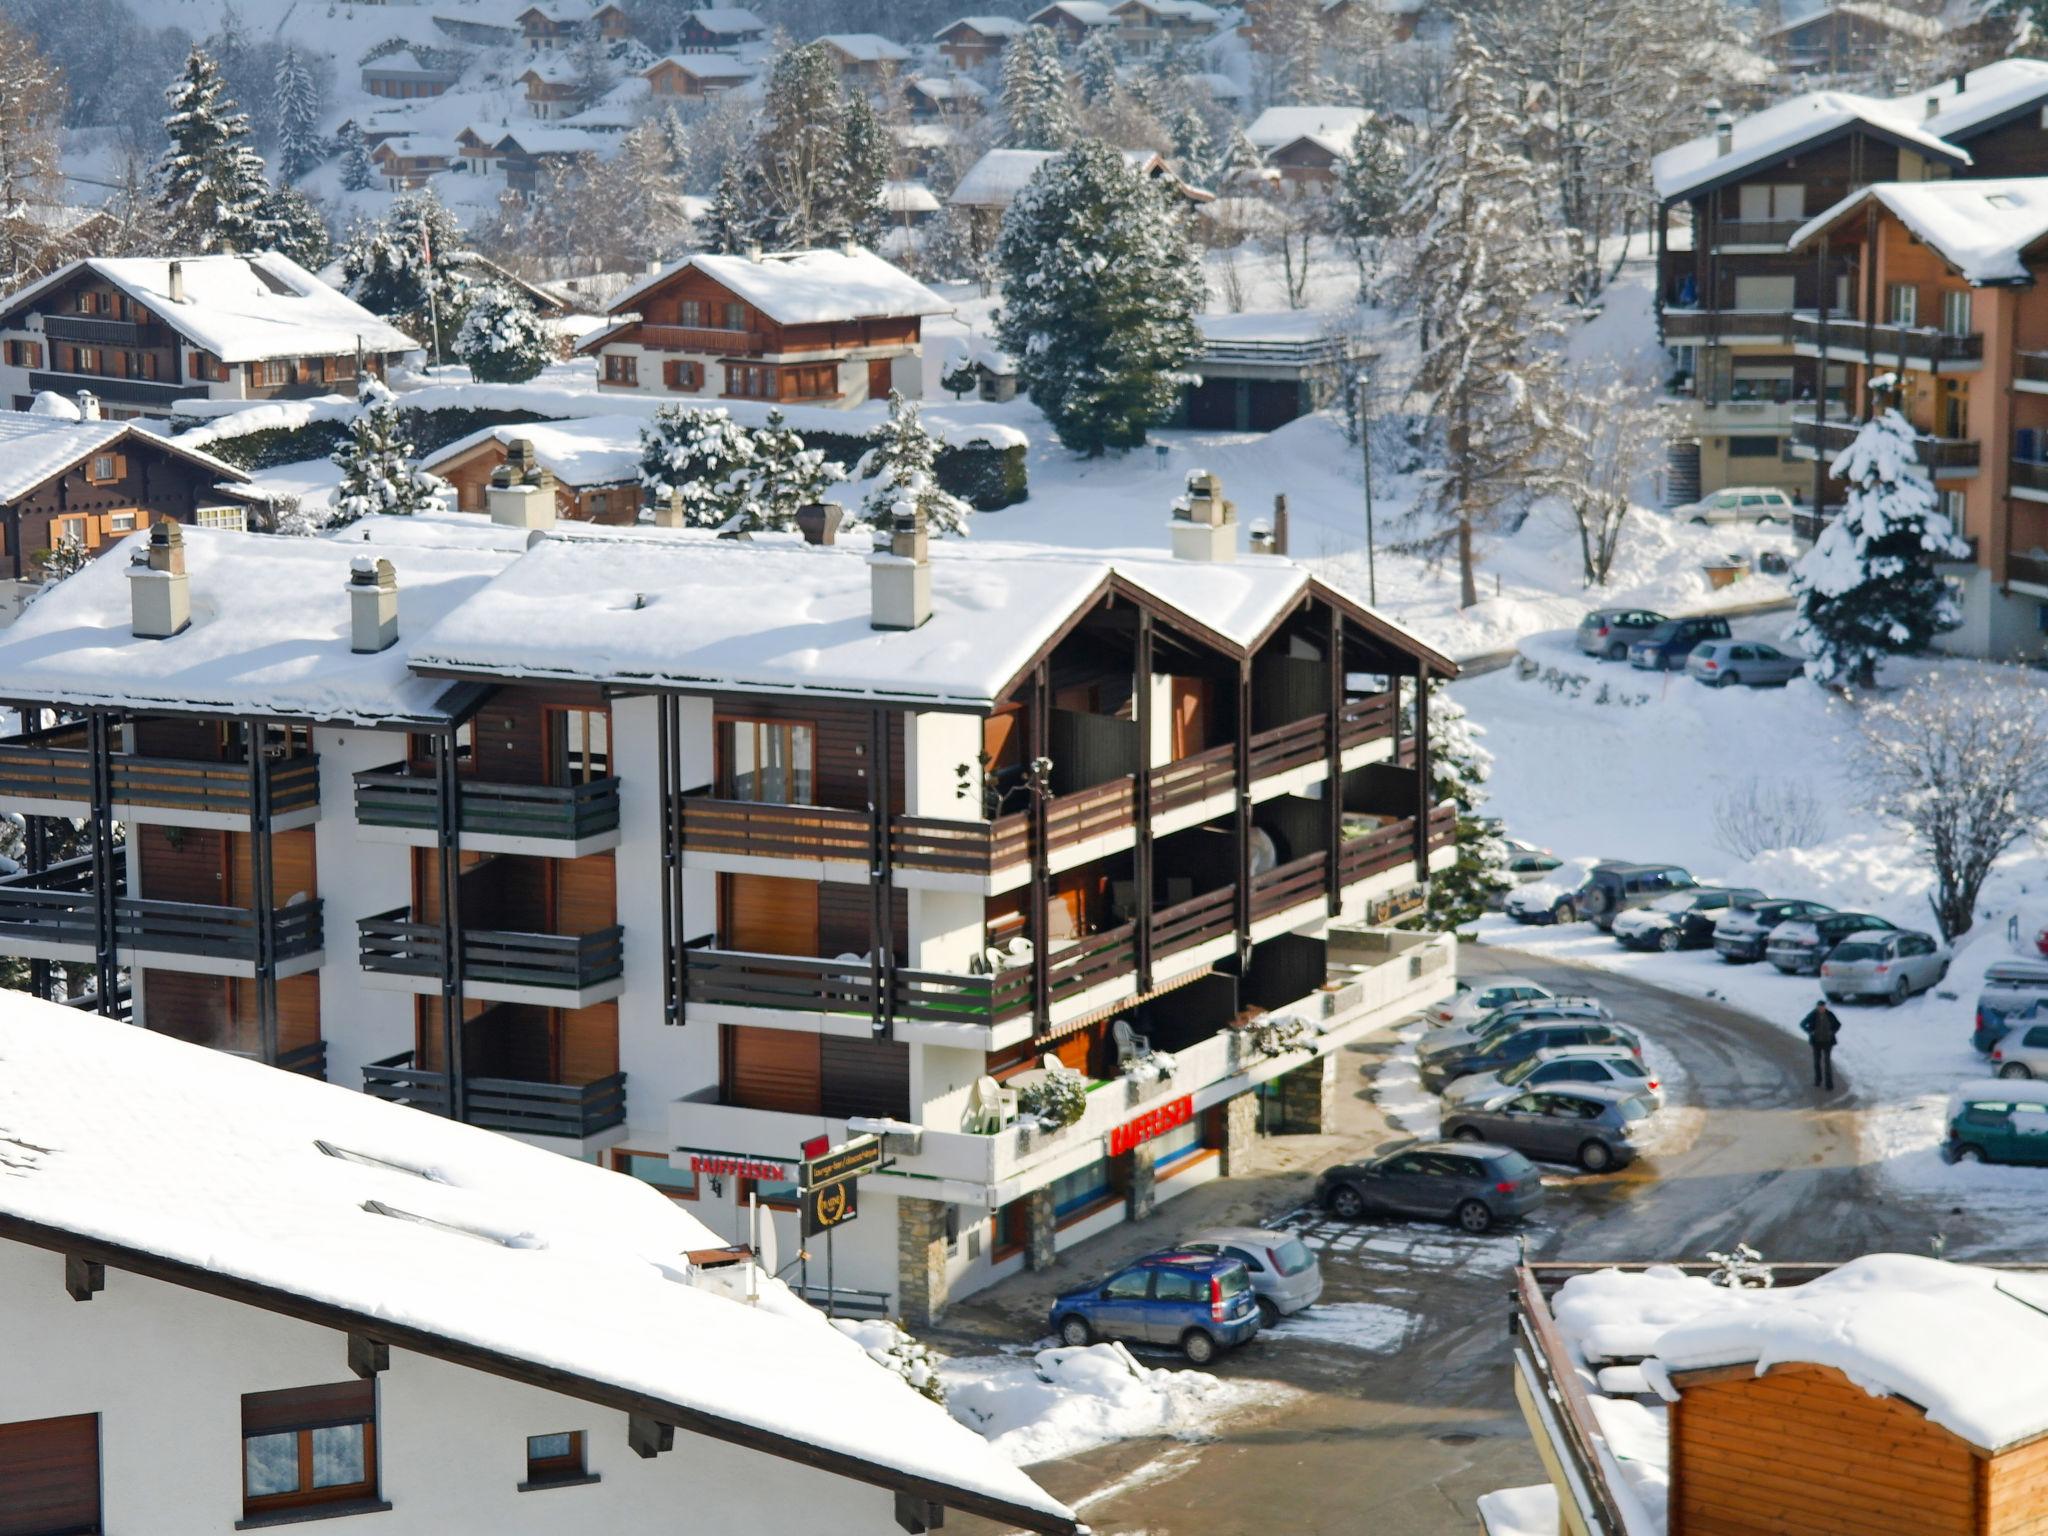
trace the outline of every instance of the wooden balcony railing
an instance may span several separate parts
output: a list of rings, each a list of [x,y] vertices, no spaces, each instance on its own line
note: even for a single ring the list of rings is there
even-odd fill
[[[327,1053],[327,1044],[323,1039],[280,1053],[276,1064],[280,1069],[306,1075],[322,1081],[326,1081]]]
[[[254,963],[258,950],[257,912],[246,908],[146,899],[125,895],[125,869],[105,898],[113,902],[113,935],[117,947]],[[91,945],[98,943],[101,893],[93,887],[90,857],[53,865],[39,874],[21,874],[0,880],[0,936],[23,941]],[[275,955],[283,961],[317,952],[322,942],[322,903],[316,898],[275,909],[272,915]]]
[[[875,981],[867,965],[844,961],[693,948],[687,954],[688,1000],[693,1003],[867,1016],[874,1012]],[[1022,966],[989,977],[899,969],[894,974],[893,1011],[896,1017],[923,1022],[989,1025],[1026,1014],[1030,1010],[1031,972]]]
[[[977,874],[987,873],[1023,862],[1029,854],[1029,816],[1014,812],[989,822],[958,822],[907,816],[894,818],[891,825],[891,858],[895,864],[908,868]]]
[[[1156,911],[1153,918],[1153,954],[1157,960],[1233,933],[1236,922],[1236,902],[1234,888],[1226,886],[1187,901]]]
[[[1319,850],[1314,853],[1278,866],[1254,876],[1250,915],[1256,921],[1325,895],[1326,852]]]
[[[1762,341],[1791,338],[1794,317],[1790,311],[1707,310],[1666,308],[1662,313],[1660,325],[1666,342],[1710,340],[1720,338],[1748,341]]]
[[[616,829],[619,823],[620,790],[617,778],[605,777],[572,786],[515,785],[463,779],[459,795],[461,831],[468,833],[575,841]],[[361,824],[432,831],[438,826],[439,789],[431,771],[402,763],[354,774],[356,817]]]
[[[253,810],[248,764],[116,754],[111,763],[112,802],[126,807],[183,810],[247,817]],[[82,727],[65,726],[0,742],[0,796],[57,800],[88,804],[91,797],[91,759],[82,745]],[[318,757],[308,754],[265,761],[270,809],[273,817],[319,805]]]
[[[708,353],[720,356],[759,356],[766,348],[766,335],[760,332],[642,323],[637,330],[637,339],[646,347]]]
[[[530,1134],[584,1138],[623,1123],[626,1114],[625,1073],[619,1072],[582,1084],[560,1084],[519,1079],[465,1076],[466,1123],[484,1128]],[[451,1108],[448,1074],[416,1067],[414,1053],[406,1052],[364,1066],[364,1091],[374,1097],[446,1116]]]
[[[1232,791],[1235,786],[1235,747],[1226,743],[1150,770],[1150,805],[1155,815],[1206,799],[1213,795]]]
[[[2033,587],[2048,589],[2048,558],[2024,554],[2012,554],[2007,557],[2006,580],[2026,583]]]
[[[1980,444],[1974,440],[1943,438],[1921,434],[1914,439],[1916,456],[1923,466],[1936,473],[1972,470],[1979,468],[1981,456]],[[1810,415],[1794,418],[1792,442],[1797,446],[1826,456],[1838,453],[1852,444],[1861,428],[1860,422],[1833,420],[1816,421]]]
[[[576,991],[606,983],[622,974],[622,927],[614,924],[587,934],[572,935],[466,928],[462,929],[462,975],[464,980]],[[439,977],[443,963],[442,929],[438,923],[416,921],[408,907],[358,920],[360,966],[364,971],[413,976]]]
[[[1717,249],[1733,245],[1761,245],[1784,246],[1804,223],[1803,219],[1783,220],[1730,220],[1717,222],[1712,226],[1714,243]]]
[[[1394,699],[1389,691],[1345,701],[1339,713],[1339,743],[1344,749],[1391,734],[1394,720]]]
[[[2009,460],[2009,473],[2013,486],[2040,491],[2048,491],[2048,463],[2016,458]]]
[[[2019,378],[2028,383],[2048,384],[2048,352],[2021,351],[2016,353],[2016,371]]]
[[[684,844],[687,850],[752,856],[850,860],[865,863],[871,859],[871,819],[865,811],[720,799],[693,794],[684,800]]]
[[[1256,780],[1303,766],[1321,762],[1327,753],[1326,721],[1323,716],[1314,716],[1254,734],[1251,739],[1249,756],[1252,778]]]
[[[1049,850],[1054,851],[1106,834],[1131,827],[1134,814],[1134,779],[1129,775],[1105,783],[1051,798],[1046,805],[1046,835]]]
[[[1847,316],[1829,315],[1825,328],[1829,352],[1850,353],[1874,362],[1900,359],[1953,363],[1981,361],[1984,351],[1982,334],[1955,335],[1930,327],[1883,324],[1867,326],[1861,321]],[[1796,344],[1819,347],[1823,327],[1817,314],[1804,310],[1793,315],[1793,339]]]
[[[36,370],[29,373],[29,390],[33,393],[48,391],[71,397],[84,388],[106,398],[128,403],[168,405],[183,398],[207,394],[206,383],[195,381],[190,384],[169,383],[109,375]]]

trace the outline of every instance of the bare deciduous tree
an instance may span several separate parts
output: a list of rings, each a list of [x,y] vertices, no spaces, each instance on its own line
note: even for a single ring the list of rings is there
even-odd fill
[[[1732,856],[1746,860],[1769,850],[1815,846],[1825,838],[1827,829],[1825,806],[1808,781],[1782,780],[1753,775],[1717,798],[1714,809],[1715,843]]]
[[[1651,386],[1623,378],[1595,382],[1591,374],[1581,372],[1562,380],[1555,433],[1557,490],[1567,499],[1580,537],[1584,580],[1590,585],[1605,585],[1626,525],[1635,487],[1654,458],[1661,453],[1672,426],[1669,407]]]
[[[2048,812],[2048,697],[2019,682],[1982,681],[1960,684],[1953,678],[1916,682],[1899,695],[1868,708],[1863,719],[1862,757],[1871,811],[1903,826],[1932,867],[1936,888],[1928,899],[1943,938],[1952,940],[1972,927],[1978,895],[1996,860],[2023,839],[2037,834]]]

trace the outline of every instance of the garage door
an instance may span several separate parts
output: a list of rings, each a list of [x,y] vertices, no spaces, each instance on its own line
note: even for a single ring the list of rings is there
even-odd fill
[[[89,1536],[100,1531],[98,1415],[87,1414],[0,1425],[0,1536]]]

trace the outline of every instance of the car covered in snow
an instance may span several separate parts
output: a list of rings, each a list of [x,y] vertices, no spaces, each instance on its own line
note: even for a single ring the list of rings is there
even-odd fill
[[[1942,1153],[1949,1161],[1961,1163],[1988,1162],[2048,1165],[2048,1080],[1986,1080],[1961,1083],[1951,1094],[1947,1108],[1947,1137]]]
[[[1514,1093],[1561,1083],[1609,1084],[1634,1088],[1656,1108],[1662,1105],[1661,1083],[1627,1046],[1615,1045],[1549,1048],[1500,1071],[1468,1075],[1446,1084],[1440,1096],[1445,1110],[1489,1103]]]
[[[1468,1232],[1483,1233],[1502,1221],[1523,1217],[1539,1207],[1545,1197],[1539,1173],[1526,1157],[1511,1148],[1460,1141],[1414,1141],[1398,1145],[1362,1162],[1340,1164],[1322,1170],[1313,1196],[1317,1207],[1347,1221],[1372,1214],[1449,1220]]]
[[[1584,858],[1565,861],[1559,867],[1507,892],[1501,904],[1501,910],[1514,921],[1525,924],[1568,923],[1578,919],[1577,897],[1588,874],[1599,861]]]
[[[1823,964],[1837,945],[1855,935],[1894,929],[1896,925],[1870,913],[1832,911],[1812,918],[1783,921],[1771,930],[1765,949],[1765,956],[1775,968],[1787,974],[1819,975]]]
[[[1556,1163],[1573,1163],[1594,1174],[1627,1165],[1638,1155],[1636,1136],[1654,1110],[1631,1089],[1575,1083],[1531,1091],[1446,1113],[1442,1129],[1453,1140],[1470,1139],[1513,1148],[1528,1157]]]
[[[1703,641],[1692,649],[1684,669],[1694,680],[1712,687],[1750,686],[1755,687],[1784,685],[1803,673],[1804,660],[1765,642],[1733,638]]]
[[[1703,525],[1719,525],[1749,522],[1762,523],[1789,522],[1798,506],[1784,489],[1766,486],[1739,486],[1724,488],[1693,502],[1669,509],[1674,520]]]
[[[1618,661],[1626,659],[1631,643],[1667,621],[1666,616],[1651,610],[1617,608],[1595,610],[1587,613],[1580,622],[1575,637],[1576,646],[1582,653],[1604,659]]]
[[[1702,887],[1657,899],[1649,904],[1622,912],[1616,917],[1610,930],[1617,942],[1628,949],[1672,951],[1707,947],[1712,943],[1715,925],[1721,915],[1736,905],[1762,899],[1763,892],[1748,888]]]
[[[1836,1002],[1876,996],[1896,1007],[1914,993],[1929,990],[1945,978],[1951,962],[1951,952],[1931,934],[1909,930],[1889,929],[1853,933],[1835,946],[1822,963],[1819,972],[1823,995]]]
[[[1513,976],[1497,976],[1479,980],[1459,979],[1454,995],[1424,1009],[1424,1017],[1434,1026],[1473,1021],[1497,1009],[1520,1002],[1539,1001],[1553,996],[1550,989],[1528,978]]]
[[[1986,970],[1974,1011],[1972,1045],[1981,1053],[1988,1053],[2016,1023],[2044,1015],[2041,1005],[2048,1002],[2048,961],[2017,958],[1994,962]]]
[[[1669,671],[1682,670],[1693,649],[1704,641],[1729,638],[1731,634],[1728,620],[1720,617],[1696,617],[1669,620],[1630,644],[1628,655],[1630,665],[1635,669]]]
[[[1797,898],[1768,898],[1742,907],[1733,907],[1722,913],[1714,924],[1713,946],[1725,961],[1741,963],[1763,960],[1771,932],[1783,923],[1821,917],[1834,910],[1823,903]]]
[[[1467,1020],[1457,1020],[1428,1029],[1419,1041],[1418,1052],[1425,1057],[1452,1047],[1464,1046],[1532,1021],[1565,1018],[1607,1019],[1611,1016],[1607,1008],[1595,998],[1580,996],[1550,996],[1505,1004],[1486,1014]]]
[[[1210,1253],[1174,1250],[1146,1256],[1097,1285],[1068,1292],[1055,1299],[1048,1314],[1051,1328],[1067,1346],[1081,1347],[1103,1338],[1160,1344],[1178,1348],[1195,1365],[1209,1364],[1224,1349],[1236,1347],[1256,1335],[1262,1323],[1247,1265],[1238,1260]]]
[[[1310,1307],[1321,1295],[1323,1282],[1317,1257],[1295,1233],[1246,1227],[1220,1227],[1205,1229],[1175,1246],[1182,1251],[1216,1254],[1241,1261],[1247,1269],[1263,1321],[1266,1325]]]
[[[1584,1018],[1541,1020],[1492,1035],[1466,1046],[1456,1046],[1421,1058],[1418,1071],[1425,1090],[1439,1093],[1446,1084],[1460,1077],[1504,1069],[1543,1050],[1584,1045],[1622,1045],[1640,1060],[1643,1044],[1634,1032],[1613,1021]]]

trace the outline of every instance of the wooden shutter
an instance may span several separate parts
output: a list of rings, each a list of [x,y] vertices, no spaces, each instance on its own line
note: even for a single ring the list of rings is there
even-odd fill
[[[803,1032],[742,1026],[725,1026],[726,1060],[726,1095],[730,1103],[748,1108],[789,1113],[821,1113],[821,1063],[818,1036]]]
[[[609,927],[616,921],[615,862],[613,852],[608,851],[570,860],[552,861],[556,879],[556,932],[568,934],[587,934]]]
[[[824,1035],[820,1039],[822,1113],[833,1117],[864,1116],[910,1119],[909,1052],[908,1044]]]
[[[819,942],[819,907],[817,882],[799,879],[736,874],[722,875],[723,948],[766,954],[816,956]]]
[[[95,1413],[0,1425],[0,1536],[82,1536],[100,1531],[99,1422]]]

